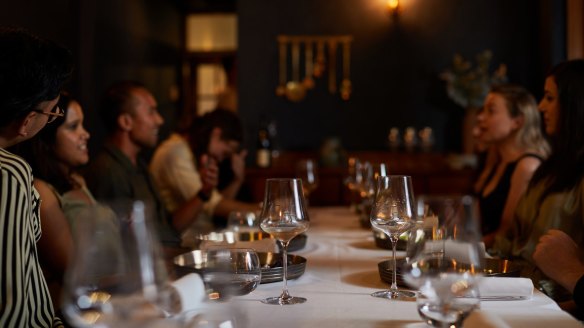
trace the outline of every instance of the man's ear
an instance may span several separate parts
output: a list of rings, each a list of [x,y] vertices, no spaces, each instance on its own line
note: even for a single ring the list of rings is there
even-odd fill
[[[119,127],[122,131],[130,131],[133,127],[133,120],[131,115],[127,113],[123,113],[118,116],[117,122]]]
[[[19,136],[26,138],[28,137],[30,128],[31,126],[34,122],[34,118],[39,114],[35,113],[37,112],[31,111],[22,119],[21,120],[18,126],[17,131]]]

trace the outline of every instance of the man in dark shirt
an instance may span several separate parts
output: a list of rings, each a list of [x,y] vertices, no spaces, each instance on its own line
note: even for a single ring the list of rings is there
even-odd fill
[[[195,219],[203,206],[203,200],[196,198],[192,200],[171,216],[165,209],[161,201],[155,186],[148,171],[146,163],[139,157],[139,153],[144,149],[155,147],[158,141],[158,133],[163,120],[157,109],[157,102],[151,93],[142,85],[136,82],[124,81],[112,85],[107,91],[103,99],[101,113],[108,135],[105,146],[88,168],[85,175],[87,180],[88,186],[96,198],[110,204],[119,204],[125,201],[142,200],[150,207],[150,213],[155,215],[158,226],[159,237],[163,245],[171,247],[180,247],[180,232],[175,228]],[[216,174],[211,169],[210,178],[206,180],[205,188],[212,189],[216,184]]]

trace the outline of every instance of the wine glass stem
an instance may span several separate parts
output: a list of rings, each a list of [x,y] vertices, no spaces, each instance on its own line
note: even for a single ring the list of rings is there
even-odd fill
[[[392,276],[392,283],[390,289],[393,295],[397,295],[398,291],[397,282],[397,277],[396,270],[397,272],[396,255],[396,249],[398,238],[399,237],[393,234],[389,236],[389,237],[392,244],[392,265],[393,269]]]
[[[287,284],[287,249],[289,242],[290,241],[281,241],[282,246],[283,260],[283,288],[282,293],[280,297],[280,299],[285,300],[291,298],[291,297],[288,291]]]

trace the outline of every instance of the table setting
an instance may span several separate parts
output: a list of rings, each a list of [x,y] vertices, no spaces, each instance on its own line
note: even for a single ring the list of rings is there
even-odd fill
[[[424,197],[414,198],[410,177],[404,176],[379,176],[376,180],[370,215],[371,227],[362,226],[362,214],[347,206],[308,207],[304,199],[301,179],[268,179],[262,212],[237,216],[243,219],[238,227],[200,236],[189,250],[173,258],[170,276],[160,275],[155,249],[147,246],[134,276],[140,282],[112,289],[108,284],[79,295],[84,279],[70,279],[72,295],[67,303],[68,317],[77,327],[112,327],[121,325],[131,327],[427,327],[581,327],[580,323],[558,307],[554,301],[533,287],[530,279],[518,277],[518,269],[512,262],[488,258],[472,229],[477,227],[469,219],[473,214],[471,198],[457,197],[455,206],[442,198],[441,202],[453,208],[430,210],[420,202],[428,201]],[[147,237],[148,227],[134,224],[131,229],[144,240],[132,249],[157,243]],[[374,231],[382,231],[391,246],[380,244]],[[132,222],[143,217],[139,206],[134,208]]]

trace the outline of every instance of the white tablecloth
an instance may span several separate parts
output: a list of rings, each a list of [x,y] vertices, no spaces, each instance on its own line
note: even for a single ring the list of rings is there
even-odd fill
[[[379,262],[389,259],[392,251],[376,248],[371,231],[360,227],[357,216],[344,207],[327,207],[310,209],[311,225],[308,232],[308,242],[304,250],[293,253],[307,258],[307,267],[304,275],[300,279],[288,281],[290,295],[308,298],[307,303],[285,306],[267,305],[259,302],[263,298],[280,295],[282,282],[261,285],[251,294],[234,298],[231,303],[244,317],[244,327],[317,327],[426,327],[418,315],[415,302],[394,301],[372,297],[369,293],[389,287],[380,278],[377,266]],[[531,300],[515,301],[482,301],[481,312],[485,317],[492,316],[512,327],[583,327],[580,323],[568,314],[562,311],[554,302],[542,293],[535,291],[534,296]]]

